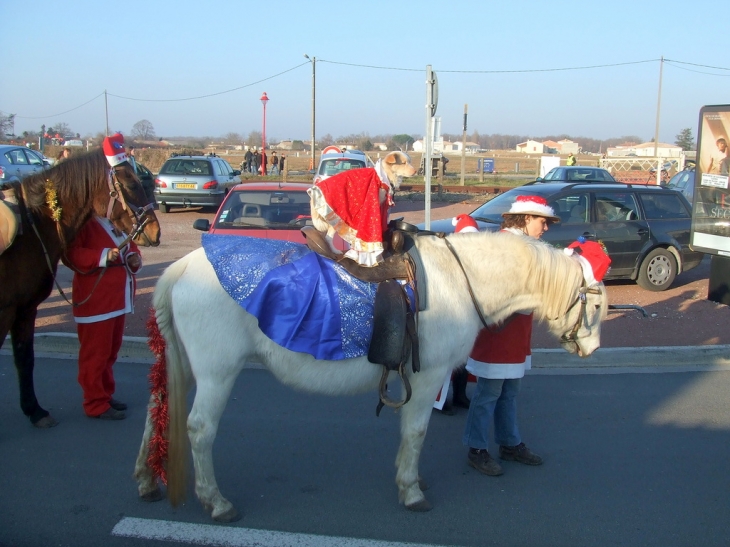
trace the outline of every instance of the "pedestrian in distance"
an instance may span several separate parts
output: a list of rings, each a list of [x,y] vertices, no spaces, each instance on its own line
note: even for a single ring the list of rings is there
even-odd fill
[[[244,160],[242,170],[243,172],[250,173],[251,171],[252,159],[253,155],[251,150],[252,149],[248,148],[245,153],[244,156]]]
[[[462,444],[469,446],[468,459],[469,465],[485,475],[496,476],[503,474],[503,468],[488,452],[490,430],[494,430],[494,440],[499,447],[499,459],[533,465],[542,465],[543,459],[528,448],[521,438],[517,423],[517,398],[525,371],[531,369],[531,357],[532,311],[516,312],[502,323],[480,330],[466,365],[466,370],[477,377],[477,384],[471,400]],[[518,196],[508,212],[503,213],[504,220],[500,231],[523,237],[531,237],[539,239],[551,224],[560,221],[544,198],[537,196]]]
[[[280,173],[284,173],[285,160],[285,156],[282,152],[280,159],[279,157],[279,171]]]
[[[270,174],[274,175],[278,175],[279,173],[279,158],[277,155],[276,151],[272,151],[272,155],[269,161],[270,165]]]
[[[576,165],[576,160],[575,156],[571,153],[570,153],[567,159],[566,163],[568,166],[572,166]]]
[[[57,156],[56,159],[56,163],[58,163],[71,157],[71,153],[69,148],[66,147],[65,146]]]

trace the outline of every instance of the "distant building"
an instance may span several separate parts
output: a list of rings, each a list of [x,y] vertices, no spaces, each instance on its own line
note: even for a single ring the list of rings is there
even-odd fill
[[[608,148],[606,153],[608,157],[624,157],[628,156],[647,157],[655,157],[655,142],[645,142],[647,143],[621,145],[616,147]],[[658,157],[675,157],[679,158],[682,151],[680,146],[659,142],[656,147]]]
[[[527,141],[516,145],[516,151],[524,153],[536,153],[540,154],[545,153],[545,148],[542,142],[531,140]]]

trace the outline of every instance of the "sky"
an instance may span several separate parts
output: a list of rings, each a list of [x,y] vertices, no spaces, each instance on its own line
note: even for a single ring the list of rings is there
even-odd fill
[[[442,133],[461,135],[466,105],[468,134],[565,135],[603,139],[634,135],[648,141],[655,133],[662,68],[659,141],[673,143],[681,130],[690,127],[696,138],[701,106],[730,103],[730,59],[723,44],[730,25],[720,5],[710,1],[542,1],[502,2],[446,0],[339,2],[283,0],[277,2],[160,0],[130,0],[117,4],[93,0],[37,1],[32,4],[0,0],[0,49],[4,52],[0,80],[0,113],[16,115],[15,134],[63,123],[83,136],[107,131],[130,134],[135,123],[148,119],[158,137],[243,135],[263,129],[262,93],[267,92],[266,131],[267,142],[289,139],[310,140],[312,121],[312,63],[303,54],[316,58],[316,136],[408,134],[419,137],[426,133],[426,67],[430,65],[438,77],[438,106]]]

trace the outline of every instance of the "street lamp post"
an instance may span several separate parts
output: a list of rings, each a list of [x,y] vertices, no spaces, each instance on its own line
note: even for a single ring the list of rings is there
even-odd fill
[[[315,127],[316,83],[316,57],[311,58],[306,54],[303,56],[312,62],[312,103],[311,126],[311,157],[310,170],[315,168]]]
[[[265,91],[260,99],[263,105],[263,120],[262,143],[262,157],[261,159],[262,163],[261,172],[264,177],[267,173],[266,168],[266,109],[267,103],[269,99]]]

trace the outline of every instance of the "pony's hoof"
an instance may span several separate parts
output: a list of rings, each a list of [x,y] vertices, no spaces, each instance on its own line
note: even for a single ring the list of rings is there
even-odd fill
[[[426,481],[420,477],[418,479],[418,484],[421,491],[425,491],[429,489],[428,483],[426,483]]]
[[[418,512],[426,512],[430,511],[433,507],[431,503],[424,498],[420,501],[410,505],[406,505],[406,508],[411,511]]]
[[[56,420],[49,414],[32,424],[37,428],[46,429],[51,428],[57,426],[59,422]]]
[[[141,499],[146,502],[155,502],[160,501],[165,498],[161,490],[158,486],[157,488],[140,496]]]
[[[230,508],[230,509],[221,514],[217,516],[213,516],[213,520],[217,522],[226,523],[230,523],[235,522],[241,519],[242,515],[234,508]]]

